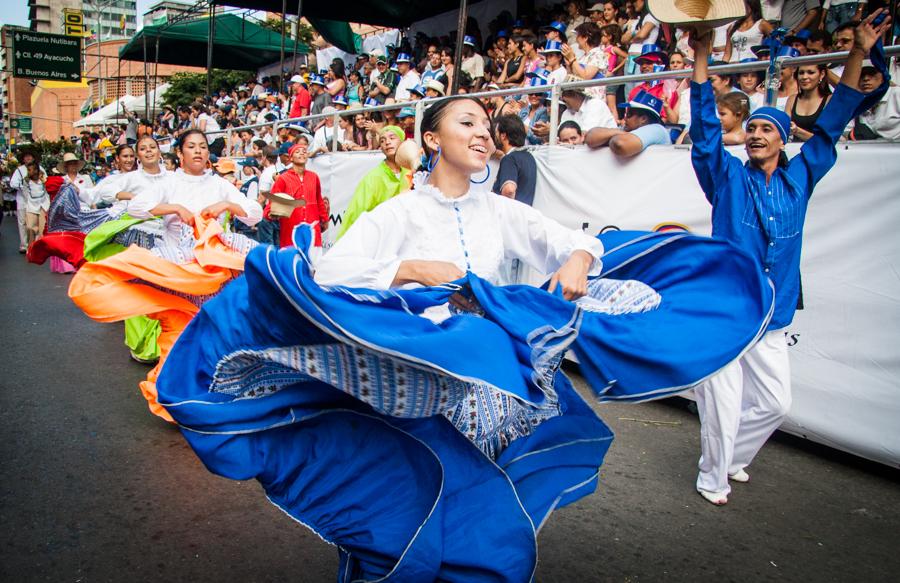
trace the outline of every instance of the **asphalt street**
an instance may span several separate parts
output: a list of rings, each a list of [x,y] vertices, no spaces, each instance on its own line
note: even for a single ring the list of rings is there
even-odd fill
[[[65,296],[71,276],[49,273],[49,267],[27,264],[18,251],[13,217],[5,217],[0,234],[0,484],[0,581],[103,582],[180,581],[224,583],[277,581],[314,582],[335,580],[337,553],[333,548],[267,502],[257,482],[232,482],[209,473],[190,450],[177,429],[150,414],[137,386],[148,368],[129,359],[121,324],[98,324],[85,317]],[[595,494],[555,513],[540,534],[538,582],[741,581],[898,581],[900,558],[900,472],[780,434],[769,443],[750,469],[751,483],[735,485],[730,504],[719,509],[702,500],[693,489],[699,445],[699,424],[682,399],[639,405],[596,405],[596,410],[616,433]]]

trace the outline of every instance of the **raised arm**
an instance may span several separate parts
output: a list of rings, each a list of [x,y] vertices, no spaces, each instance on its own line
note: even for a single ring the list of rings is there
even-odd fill
[[[707,30],[696,37],[692,33],[692,44],[695,51],[695,60],[690,91],[691,109],[691,121],[689,133],[693,144],[691,151],[692,163],[699,182],[708,200],[715,205],[715,184],[724,177],[730,155],[724,149],[721,125],[717,116],[715,98],[708,76],[708,60],[713,31]]]
[[[880,9],[872,14],[854,29],[854,44],[851,50],[840,82],[814,125],[811,136],[802,147],[799,155],[791,160],[788,170],[791,176],[804,187],[809,197],[817,182],[833,167],[837,158],[836,145],[848,123],[853,119],[876,104],[887,90],[889,77],[883,48],[878,41],[891,24],[889,16],[878,26],[873,28],[872,23],[884,9]],[[868,94],[860,93],[859,81],[863,60],[869,55],[873,65],[882,73],[884,81],[880,87]]]

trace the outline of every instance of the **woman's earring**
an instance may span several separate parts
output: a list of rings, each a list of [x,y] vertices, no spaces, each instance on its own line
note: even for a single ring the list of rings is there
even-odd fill
[[[470,180],[471,183],[476,184],[482,184],[484,183],[490,178],[491,174],[491,170],[490,165],[486,166],[487,172],[485,178],[480,181]]]
[[[440,159],[441,155],[441,150],[440,145],[436,152],[430,155],[426,167],[426,172],[431,173],[438,163]]]

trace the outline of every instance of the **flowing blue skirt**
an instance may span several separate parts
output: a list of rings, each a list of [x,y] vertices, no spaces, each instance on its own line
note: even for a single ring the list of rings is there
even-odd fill
[[[245,273],[204,305],[177,342],[158,379],[159,400],[182,428],[183,434],[210,471],[234,479],[258,479],[275,505],[340,549],[339,580],[430,581],[531,581],[537,564],[537,533],[552,511],[593,492],[612,434],[559,369],[565,351],[574,350],[586,379],[601,400],[636,401],[676,394],[707,378],[747,350],[764,332],[773,308],[773,290],[749,256],[725,242],[683,233],[611,233],[600,235],[605,247],[604,274],[590,283],[590,297],[575,303],[530,286],[495,287],[470,273],[461,281],[434,288],[382,291],[318,287],[303,252],[310,240],[308,228],[298,227],[295,248],[257,247],[247,258]],[[478,314],[453,314],[439,323],[420,314],[444,305],[452,293],[465,293],[480,305]]]

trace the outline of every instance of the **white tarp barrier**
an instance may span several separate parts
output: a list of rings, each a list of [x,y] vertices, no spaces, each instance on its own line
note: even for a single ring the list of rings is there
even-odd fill
[[[787,332],[793,379],[793,406],[784,430],[898,468],[900,461],[900,227],[900,144],[856,144],[841,148],[837,165],[818,185],[811,202],[805,229],[801,269],[805,309],[798,312]],[[695,179],[687,147],[653,147],[632,161],[619,162],[609,152],[559,147],[533,149],[539,168],[535,207],[570,227],[581,228],[585,222],[591,234],[610,228],[650,230],[684,226],[697,233],[708,234],[710,209]],[[382,159],[378,153],[348,153],[316,157],[309,168],[321,175],[324,193],[331,198],[333,220],[328,243],[359,179]],[[788,146],[789,155],[797,154],[797,144]]]
[[[388,55],[387,45],[398,46],[400,41],[400,31],[396,29],[391,29],[379,33],[370,35],[362,39],[362,51],[367,54],[377,49],[383,55]],[[330,46],[325,48],[316,50],[316,58],[317,68],[320,70],[328,69],[333,59],[337,58],[341,58],[348,69],[355,63],[356,58],[355,54],[345,52],[335,46]]]

